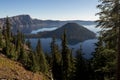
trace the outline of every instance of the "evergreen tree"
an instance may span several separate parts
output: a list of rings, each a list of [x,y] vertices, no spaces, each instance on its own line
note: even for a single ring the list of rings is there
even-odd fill
[[[29,62],[30,66],[29,66],[31,71],[36,72],[40,71],[39,70],[39,64],[38,66],[36,58],[35,53],[30,53],[30,59],[29,57],[30,61]]]
[[[6,21],[5,26],[6,24],[4,33],[5,39],[5,45],[6,43],[4,50],[6,55],[9,56],[10,56],[10,52],[9,54],[10,50],[10,48],[11,44],[10,46],[11,38],[11,31],[10,27],[11,29],[10,25],[11,27],[8,16],[6,19]]]
[[[20,53],[20,51],[22,48],[20,47],[23,47],[22,44],[21,34],[19,30],[18,29],[15,41],[16,49],[17,52]],[[18,55],[20,55],[19,53]]]
[[[27,39],[26,44],[27,45],[30,50],[31,48],[31,44],[30,39]]]
[[[11,43],[10,44],[10,48],[9,46],[10,49],[8,57],[13,60],[17,60],[18,55],[16,53],[15,49],[15,45]]]
[[[74,75],[75,74],[74,80],[79,80],[83,79],[84,80],[90,80],[88,75],[86,74],[88,74],[87,69],[87,65],[86,60],[83,56],[82,52],[81,51],[83,50],[79,49],[81,50],[77,50],[76,53],[76,60],[75,67],[76,67],[75,71]]]
[[[3,48],[3,38],[1,26],[0,28],[0,48]]]
[[[51,43],[51,47],[52,59],[52,72],[54,80],[62,80],[62,76],[61,67],[61,54],[60,56],[58,45],[57,46],[54,36]]]
[[[67,38],[66,40],[67,36],[66,38],[66,32],[64,30],[64,33],[62,37],[62,72],[63,80],[69,80],[71,72],[71,66],[70,55],[70,51],[67,45]]]
[[[5,22],[6,26],[6,38],[9,40],[11,40],[11,33],[12,35],[11,30],[11,26],[8,16],[6,19],[6,24]]]
[[[18,60],[19,61],[25,66],[27,66],[28,59],[28,55],[23,46],[22,48],[21,46],[19,55]]]
[[[116,79],[113,77],[115,77],[114,73],[115,75],[115,57],[116,59],[115,55],[115,51],[112,49],[108,49],[110,48],[106,47],[105,43],[103,43],[103,39],[100,35],[98,43],[96,43],[96,47],[97,47],[93,55],[93,60],[92,58],[93,66],[93,67],[95,75],[94,75],[96,79],[100,80],[104,80],[108,79],[110,80],[113,79],[111,80]]]
[[[48,71],[48,66],[47,61],[44,54],[42,49],[40,40],[39,39],[36,47],[36,49],[37,61],[39,65],[39,70],[44,73],[47,73]]]
[[[111,50],[111,49],[117,51],[117,71],[116,69],[117,73],[117,77],[116,75],[117,80],[120,80],[120,26],[119,28],[120,24],[120,1],[118,0],[100,0],[101,2],[101,4],[97,6],[97,7],[102,11],[98,13],[100,17],[100,20],[97,21],[99,22],[98,26],[104,29],[104,31],[102,31],[103,38],[106,40],[105,43],[107,45],[106,47]],[[113,44],[114,48],[110,46],[112,46]],[[108,30],[105,30],[106,29]],[[116,44],[118,45],[115,45]]]
[[[71,49],[70,52],[70,75],[69,80],[74,80],[75,78],[75,74],[76,66],[75,68],[76,61],[74,56],[73,55],[73,49]]]

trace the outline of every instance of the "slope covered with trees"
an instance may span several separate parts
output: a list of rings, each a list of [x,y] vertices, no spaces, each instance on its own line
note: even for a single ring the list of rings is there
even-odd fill
[[[96,49],[94,53],[92,58],[88,60],[83,57],[84,53],[81,52],[81,46],[80,49],[76,51],[76,56],[72,56],[72,50],[69,49],[67,42],[67,37],[69,33],[68,34],[65,28],[61,33],[61,47],[60,49],[56,43],[55,38],[56,37],[58,36],[54,36],[52,41],[50,45],[51,47],[51,53],[49,54],[45,54],[42,49],[40,40],[38,40],[38,43],[34,52],[31,48],[31,46],[29,40],[25,41],[24,36],[18,29],[16,36],[11,33],[10,26],[9,18],[7,17],[5,25],[1,30],[0,33],[0,53],[1,51],[0,57],[0,63],[1,61],[0,68],[0,77],[2,76],[1,72],[5,71],[5,70],[9,72],[18,72],[16,73],[19,77],[21,77],[16,79],[21,79],[22,75],[19,76],[19,72],[18,74],[19,69],[13,69],[15,66],[10,65],[9,64],[9,62],[15,64],[14,61],[17,61],[16,68],[18,65],[18,61],[22,65],[22,69],[19,71],[23,70],[24,71],[23,67],[28,70],[32,71],[34,73],[43,74],[47,76],[47,78],[57,80],[120,80],[120,26],[119,28],[120,22],[120,1],[118,0],[100,0],[101,4],[97,6],[100,10],[98,14],[100,19],[98,21],[98,27],[101,27],[102,29],[99,33],[98,42],[94,45],[96,45]],[[5,55],[7,57],[1,57],[1,56]],[[11,68],[8,71],[8,67],[9,66]],[[10,79],[12,78],[8,76],[9,80]],[[27,75],[26,71],[24,75]],[[2,61],[6,63],[5,64],[3,63],[2,62]],[[27,80],[26,76],[22,79],[26,78]],[[8,66],[6,66],[4,64],[8,65]],[[31,76],[31,71],[30,74]]]
[[[44,72],[43,69],[44,67],[48,65],[42,65],[45,64],[45,62],[42,63],[44,64],[39,63],[39,66],[38,63],[37,58],[38,56],[34,54],[34,53],[30,47],[30,43],[28,47],[25,41],[24,36],[19,30],[18,30],[16,35],[13,35],[11,31],[11,27],[8,16],[6,19],[6,23],[4,24],[6,24],[2,30],[1,28],[0,36],[1,40],[0,49],[0,64],[1,62],[0,71],[0,79],[4,78],[7,79],[11,79],[11,80],[15,79],[22,80],[20,79],[29,80],[29,79],[36,80],[42,80],[46,79],[48,80],[48,76],[44,76],[45,74],[47,75],[47,73],[44,73],[45,70],[48,70],[45,68]],[[45,56],[42,56],[45,54],[41,53],[39,54],[42,55],[39,59],[42,59],[39,61],[43,61],[46,60]],[[38,74],[35,74],[35,72],[38,72]],[[42,51],[41,48],[40,51]],[[28,70],[30,71],[27,71]],[[31,71],[33,72],[30,72]]]

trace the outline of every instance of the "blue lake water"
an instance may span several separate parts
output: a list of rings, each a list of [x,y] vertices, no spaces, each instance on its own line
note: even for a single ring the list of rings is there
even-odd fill
[[[79,44],[72,45],[68,45],[71,50],[72,48],[73,52],[74,53],[75,53],[76,50],[80,49],[80,46],[82,46],[82,51],[84,55],[83,56],[87,58],[88,58],[92,57],[91,53],[94,52],[95,47],[95,43],[99,40],[95,39],[90,39],[92,40],[87,40],[83,42],[77,43]],[[45,52],[50,52],[50,44],[52,40],[51,38],[41,38],[43,39],[39,39],[41,40],[41,44],[44,51]],[[31,39],[30,38],[31,44],[33,49],[35,49],[35,48],[37,44],[38,39],[33,39],[35,38]],[[61,50],[61,42],[62,41],[58,40],[56,42],[59,46]],[[73,54],[73,55],[74,55],[74,54]]]
[[[70,49],[73,49],[73,53],[75,53],[76,50],[80,48],[80,44],[82,47],[82,52],[85,54],[83,55],[85,58],[89,58],[92,57],[91,53],[93,53],[95,49],[95,43],[99,40],[95,39],[90,39],[92,40],[87,40],[83,42],[81,42],[77,44],[73,45],[69,45],[68,43],[68,45]],[[41,44],[43,48],[44,52],[50,52],[50,44],[52,40],[51,38],[41,38],[40,41],[41,39]],[[54,28],[44,28],[32,31],[32,34],[36,34],[38,32],[47,31],[51,31],[57,29],[57,27],[52,27]],[[96,33],[96,35],[99,30],[100,32],[100,28],[95,28],[95,25],[82,25],[84,26],[88,29]],[[37,39],[31,38],[33,39],[30,39],[32,47],[34,48],[32,49],[35,49],[38,39]],[[59,46],[60,48],[61,46],[61,40],[57,40],[56,42]]]

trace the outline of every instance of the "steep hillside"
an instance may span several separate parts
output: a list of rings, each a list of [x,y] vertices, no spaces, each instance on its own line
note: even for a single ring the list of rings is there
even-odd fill
[[[45,79],[45,76],[41,74],[40,76],[40,74],[36,74],[31,72],[24,69],[20,63],[13,61],[7,58],[2,54],[0,52],[0,80],[47,80],[49,79]]]
[[[72,22],[84,25],[90,25],[95,24],[94,21],[88,21],[74,20],[65,21],[53,20],[45,20],[33,19],[28,15],[20,15],[16,16],[10,17],[10,21],[12,28],[11,28],[13,32],[16,32],[18,29],[22,31],[21,32],[25,33],[29,33],[33,30],[40,29],[38,28],[48,27],[46,28],[51,27],[58,27],[62,26],[67,23]],[[0,21],[0,25],[3,26],[6,18],[1,18]]]
[[[45,32],[41,32],[38,34],[37,35],[37,36],[40,35],[40,37],[45,37],[46,38],[55,36],[56,38],[61,39],[61,35],[63,34],[64,30],[66,30],[67,38],[69,43],[71,44],[75,44],[79,42],[86,41],[84,40],[92,39],[96,38],[96,37],[95,33],[94,33],[86,28],[85,28],[82,26],[75,23],[68,23],[63,26],[53,31]]]

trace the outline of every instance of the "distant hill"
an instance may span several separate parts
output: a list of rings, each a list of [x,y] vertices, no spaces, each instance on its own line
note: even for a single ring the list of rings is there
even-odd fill
[[[21,66],[23,65],[15,61],[13,61],[9,59],[1,53],[0,54],[0,80],[48,80],[50,79],[45,79],[45,77],[42,73],[40,74],[34,73],[26,70]]]
[[[12,31],[15,32],[19,29],[20,30],[24,33],[29,33],[33,30],[40,29],[41,28],[56,27],[60,27],[66,24],[67,23],[76,23],[82,25],[92,25],[96,23],[93,21],[89,21],[75,20],[64,21],[54,20],[45,20],[33,19],[28,15],[19,15],[17,16],[10,17],[10,21],[12,26]],[[3,26],[5,21],[5,18],[1,18],[0,21],[0,25]]]
[[[84,40],[92,39],[96,38],[96,34],[93,32],[82,26],[77,24],[78,23],[68,23],[59,28],[53,31],[43,32],[38,33],[37,35],[33,35],[33,37],[42,37],[46,38],[55,36],[56,38],[61,39],[61,35],[63,34],[64,30],[66,30],[67,38],[70,44],[75,44],[79,42],[86,41]]]

